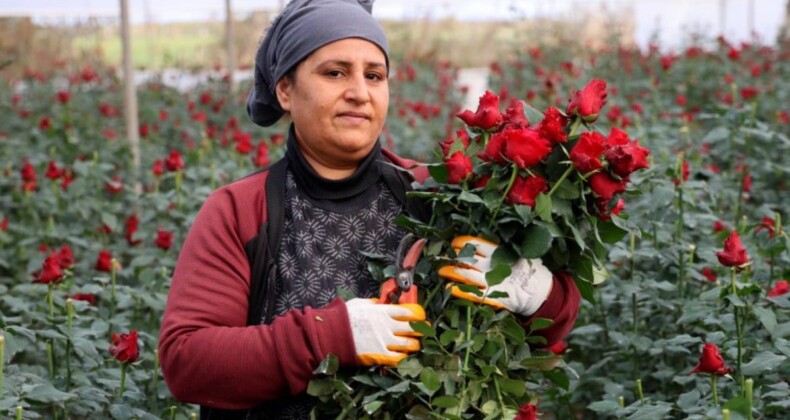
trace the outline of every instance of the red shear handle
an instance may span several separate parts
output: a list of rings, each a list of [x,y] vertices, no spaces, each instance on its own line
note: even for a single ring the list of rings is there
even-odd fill
[[[417,286],[411,284],[409,288],[404,290],[400,288],[395,278],[388,278],[382,285],[381,295],[377,302],[383,304],[396,303],[400,304],[413,303],[418,303],[418,299]],[[401,272],[408,272],[411,276],[424,247],[427,243],[427,239],[421,238],[414,243],[407,252],[403,259],[400,268]],[[397,297],[396,301],[392,302],[395,297]]]

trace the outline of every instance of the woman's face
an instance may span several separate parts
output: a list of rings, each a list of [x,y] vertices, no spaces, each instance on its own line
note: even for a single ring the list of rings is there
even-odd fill
[[[366,40],[355,38],[349,38],[330,43],[315,51],[297,66],[294,79],[285,77],[278,81],[276,88],[277,97],[283,109],[291,114],[300,149],[311,164],[337,170],[353,169],[372,150],[383,127],[387,115],[389,97],[386,62],[384,54],[376,45]]]

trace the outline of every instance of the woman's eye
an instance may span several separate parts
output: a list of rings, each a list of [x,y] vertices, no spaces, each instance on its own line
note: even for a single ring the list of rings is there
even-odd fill
[[[342,74],[340,71],[336,70],[326,72],[327,76],[334,78],[340,77]]]
[[[368,79],[378,81],[383,80],[383,76],[381,74],[377,73],[368,73],[367,77]]]

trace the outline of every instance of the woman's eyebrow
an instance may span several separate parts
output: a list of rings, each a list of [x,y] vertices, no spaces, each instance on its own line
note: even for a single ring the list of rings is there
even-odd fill
[[[345,68],[349,68],[353,66],[353,62],[342,60],[325,60],[327,61],[320,62],[317,67],[321,67],[333,65],[336,66],[340,66]],[[369,61],[365,63],[365,68],[386,68],[386,66],[383,62],[375,61]]]

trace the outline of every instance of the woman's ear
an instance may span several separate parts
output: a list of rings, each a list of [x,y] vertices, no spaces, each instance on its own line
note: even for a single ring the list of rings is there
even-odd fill
[[[275,91],[279,104],[283,111],[288,112],[290,111],[290,101],[292,93],[293,87],[293,83],[289,77],[285,76],[278,81],[275,86]]]

